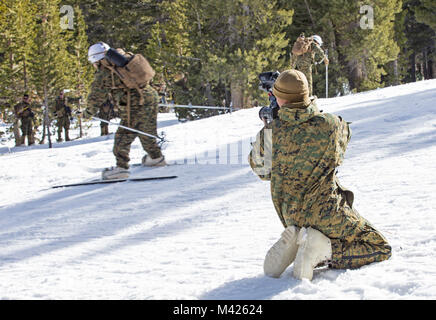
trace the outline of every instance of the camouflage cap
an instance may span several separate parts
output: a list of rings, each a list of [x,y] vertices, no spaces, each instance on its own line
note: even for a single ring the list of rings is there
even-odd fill
[[[287,70],[281,73],[277,79],[273,87],[273,93],[275,96],[288,102],[290,102],[285,105],[289,107],[301,108],[309,106],[310,103],[309,94],[308,82],[306,76],[302,72],[292,69],[291,70]]]

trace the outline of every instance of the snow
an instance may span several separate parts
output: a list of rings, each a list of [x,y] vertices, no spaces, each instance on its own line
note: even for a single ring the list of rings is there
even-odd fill
[[[338,169],[341,182],[355,192],[355,205],[359,212],[387,237],[394,251],[390,260],[365,266],[356,270],[316,270],[312,282],[293,279],[291,265],[278,280],[263,276],[263,260],[268,249],[279,237],[283,228],[273,208],[268,182],[263,182],[252,173],[247,161],[250,143],[262,126],[256,108],[187,123],[179,123],[173,113],[159,114],[159,132],[165,131],[168,142],[163,152],[171,166],[153,169],[132,168],[132,177],[178,175],[178,179],[50,189],[54,185],[79,182],[98,178],[102,169],[114,165],[113,136],[99,137],[99,122],[94,122],[88,137],[65,143],[27,147],[0,146],[0,299],[219,299],[312,299],[316,300],[337,299],[436,299],[436,160],[436,79],[341,97],[319,100],[320,109],[340,115],[351,123],[353,134],[343,165]],[[144,153],[137,138],[132,147],[130,163],[139,163]]]

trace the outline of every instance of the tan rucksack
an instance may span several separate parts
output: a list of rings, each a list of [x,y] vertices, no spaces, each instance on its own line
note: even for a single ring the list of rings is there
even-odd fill
[[[115,70],[118,75],[123,83],[127,87],[131,89],[142,88],[146,86],[154,76],[155,72],[151,66],[148,61],[143,55],[139,54],[134,54],[130,52],[126,52],[122,49],[118,48],[117,51],[122,55],[130,61],[123,67],[115,67]]]
[[[311,45],[313,41],[313,38],[311,37],[305,37],[304,35],[300,35],[295,42],[292,49],[292,54],[299,56],[311,51]]]
[[[122,49],[119,48],[115,50],[129,60],[125,66],[119,67],[110,63],[106,59],[102,60],[103,66],[110,70],[112,74],[112,89],[120,89],[115,84],[113,76],[115,74],[118,76],[126,89],[136,89],[140,96],[140,104],[144,104],[144,98],[142,89],[149,84],[150,80],[155,76],[155,72],[145,57],[140,54],[134,54],[130,52],[126,52]],[[130,90],[127,90],[127,109],[128,123],[130,126]]]

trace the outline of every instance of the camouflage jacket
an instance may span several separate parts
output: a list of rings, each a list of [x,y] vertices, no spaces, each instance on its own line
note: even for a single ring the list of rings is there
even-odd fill
[[[109,100],[108,100],[101,106],[96,116],[102,119],[108,121],[114,118],[118,117],[117,112],[115,111],[113,106]]]
[[[16,117],[21,119],[26,118],[33,117],[34,115],[31,104],[27,102],[22,101],[14,106],[14,113]]]
[[[270,180],[272,198],[276,212],[285,227],[292,225],[316,228],[331,238],[340,238],[353,239],[358,232],[369,224],[352,207],[354,194],[340,185],[335,173],[337,167],[342,163],[347,145],[352,133],[348,124],[338,116],[326,113],[320,113],[314,102],[306,109],[292,109],[284,105],[279,112],[279,117],[259,132],[257,139],[249,156],[249,162],[254,172],[263,180]]]
[[[66,101],[65,97],[63,98],[57,97],[55,101],[53,112],[53,115],[58,118],[70,117],[71,115],[71,109],[70,107],[66,105]]]
[[[291,53],[291,60],[290,65],[291,69],[293,69],[298,68],[299,70],[311,68],[312,64],[313,64],[322,60],[326,57],[324,52],[318,44],[312,41],[311,50],[307,52],[302,55],[295,55]]]
[[[122,83],[118,76],[102,66],[101,65],[95,75],[94,81],[91,88],[91,92],[88,97],[88,106],[86,110],[87,114],[95,115],[99,110],[101,105],[103,105],[109,97],[113,101],[115,106],[119,111],[120,118],[125,121],[127,120],[127,90],[130,90],[131,100],[130,99],[131,116],[143,113],[143,108],[152,108],[154,112],[158,111],[159,98],[157,92],[149,85],[143,88],[144,104],[141,106],[140,99],[140,95],[136,89],[128,89],[124,88]]]

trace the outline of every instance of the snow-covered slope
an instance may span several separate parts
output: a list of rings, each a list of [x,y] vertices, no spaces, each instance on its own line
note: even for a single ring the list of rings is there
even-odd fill
[[[178,165],[149,170],[136,167],[132,169],[132,176],[178,175],[178,179],[149,182],[136,182],[57,189],[49,189],[54,185],[98,178],[103,167],[114,165],[113,136],[98,138],[99,128],[96,122],[89,138],[56,145],[48,150],[47,145],[15,148],[0,147],[0,299],[436,299],[436,79],[343,97],[319,100],[320,109],[340,115],[352,124],[353,134],[344,164],[339,170],[341,182],[355,192],[355,207],[387,237],[393,248],[393,257],[385,262],[369,265],[357,270],[317,270],[312,282],[293,279],[291,266],[278,280],[263,276],[263,260],[266,252],[281,234],[282,227],[271,202],[269,184],[258,179],[251,171],[246,161],[250,145],[262,125],[258,118],[258,109],[251,109],[188,123],[178,123],[172,114],[159,114],[159,131],[165,131],[169,142],[164,151],[168,162]],[[143,152],[138,139],[131,148],[131,163],[140,163]]]

